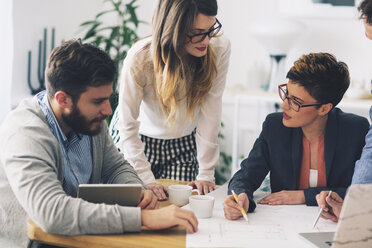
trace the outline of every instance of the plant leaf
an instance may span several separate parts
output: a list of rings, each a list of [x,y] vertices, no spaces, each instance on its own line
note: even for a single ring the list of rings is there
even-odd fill
[[[80,25],[85,33],[83,40],[87,40],[95,45],[103,48],[113,59],[119,71],[128,50],[134,41],[138,39],[137,30],[139,24],[147,23],[138,19],[136,12],[138,8],[138,0],[101,0],[109,5],[108,10],[104,10],[97,13],[94,20],[90,20],[82,23]],[[115,15],[122,21],[117,25],[111,25],[105,22],[101,17],[110,12]],[[114,84],[115,86],[119,74],[116,74],[114,80]],[[112,102],[114,110],[116,107],[116,102]],[[117,88],[113,88],[114,92],[116,92]]]
[[[95,18],[97,19],[101,16],[107,13],[113,12],[116,10],[114,9],[110,9],[112,10],[108,10],[98,13]]]
[[[99,22],[97,23],[95,23],[87,32],[83,39],[84,40],[88,39],[96,34],[96,29],[101,23]]]
[[[113,30],[115,28],[119,27],[120,29],[120,26],[105,26],[107,27],[103,27],[96,30],[98,32],[100,32],[106,30]],[[109,38],[108,36],[107,38]],[[111,32],[110,33],[111,35]]]
[[[130,18],[127,20],[134,23],[133,24],[136,26],[134,27],[138,27],[139,22],[137,16],[135,12],[135,8],[132,6],[128,4],[126,5],[127,9],[127,14],[128,12],[130,14]]]
[[[93,42],[94,45],[98,47],[98,45],[99,47],[101,43],[104,38],[104,36],[96,36],[96,38]]]
[[[110,42],[106,42],[106,44],[105,51],[109,53],[112,46],[113,46],[113,42],[117,36],[119,32],[120,27],[114,27],[111,32],[109,39],[106,40]]]
[[[92,21],[87,21],[82,23],[81,25],[80,23],[80,27],[85,26],[92,24],[98,23],[97,22],[97,20],[90,20]]]
[[[120,8],[120,4],[121,6],[122,1],[120,0],[117,2],[116,2],[112,0],[111,1],[111,2],[113,5],[115,10],[119,13],[121,13]]]

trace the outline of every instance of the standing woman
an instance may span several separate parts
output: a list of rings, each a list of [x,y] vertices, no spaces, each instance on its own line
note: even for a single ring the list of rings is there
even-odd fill
[[[217,11],[217,0],[159,0],[152,22],[152,36],[146,38],[139,41],[130,49],[124,62],[120,80],[119,104],[115,112],[111,126],[111,133],[118,148],[135,169],[148,188],[153,190],[159,200],[166,199],[166,189],[156,183],[155,179],[162,178],[191,181],[190,185],[198,188],[201,193],[205,194],[215,189],[214,178],[214,170],[219,162],[219,156],[218,135],[220,124],[222,97],[225,85],[230,55],[230,42],[222,35],[217,36],[222,26],[216,17]]]

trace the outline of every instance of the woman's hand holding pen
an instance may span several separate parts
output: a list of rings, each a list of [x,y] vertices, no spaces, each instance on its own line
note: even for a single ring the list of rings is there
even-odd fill
[[[282,191],[270,194],[270,195],[258,201],[259,204],[276,205],[281,205],[285,204],[287,205],[304,204],[305,202],[304,190],[294,190],[290,191],[282,190]]]
[[[246,193],[242,193],[238,195],[238,198],[239,204],[235,202],[233,195],[228,195],[225,200],[223,204],[224,210],[224,214],[226,219],[233,220],[240,218],[242,215],[241,208],[242,206],[246,213],[247,212],[249,207],[249,201]]]
[[[335,222],[337,222],[342,208],[343,203],[343,199],[336,193],[332,192],[330,197],[328,197],[328,192],[330,191],[322,191],[320,194],[316,195],[316,198],[319,208],[323,208],[323,213],[322,211],[321,217],[325,219],[329,219]]]

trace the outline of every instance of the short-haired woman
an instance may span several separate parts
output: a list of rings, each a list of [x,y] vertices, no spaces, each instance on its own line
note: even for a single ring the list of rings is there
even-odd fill
[[[152,22],[152,35],[136,43],[130,50],[124,62],[120,80],[119,104],[114,115],[111,127],[111,133],[117,146],[135,169],[146,185],[157,195],[159,200],[166,199],[166,189],[156,183],[155,178],[166,178],[189,181],[197,180],[189,184],[197,187],[201,193],[207,193],[215,189],[214,178],[214,168],[219,164],[219,156],[218,135],[220,124],[222,94],[224,90],[230,55],[230,43],[223,35],[217,36],[222,26],[216,17],[217,11],[217,0],[159,0]]]
[[[327,53],[312,53],[304,56],[297,60],[287,74],[288,82],[279,86],[279,95],[283,101],[282,106],[283,112],[269,114],[264,122],[262,131],[248,157],[241,164],[241,169],[234,175],[229,184],[229,194],[232,189],[238,194],[240,204],[249,212],[254,211],[256,205],[253,199],[253,192],[258,189],[265,176],[270,172],[271,194],[257,202],[270,205],[291,204],[317,205],[315,196],[322,190],[332,190],[343,196],[351,182],[355,163],[360,157],[364,143],[364,139],[369,127],[368,119],[352,114],[348,114],[335,107],[341,100],[350,83],[350,79],[348,69],[345,63],[337,61],[335,57]],[[224,210],[226,219],[238,219],[241,215],[240,209],[230,194],[224,201]]]

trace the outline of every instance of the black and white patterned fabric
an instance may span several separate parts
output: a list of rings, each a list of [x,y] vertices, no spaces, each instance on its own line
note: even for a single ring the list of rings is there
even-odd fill
[[[191,134],[177,139],[157,139],[142,135],[140,135],[141,139],[145,146],[145,153],[151,165],[151,169],[156,179],[161,178],[189,181],[195,180],[198,172],[198,163],[196,154],[195,131]]]
[[[151,165],[151,169],[156,179],[162,178],[189,181],[195,180],[198,173],[198,166],[195,136],[195,130],[192,134],[176,139],[158,139],[150,137],[144,135],[140,135],[141,139],[144,144],[144,152],[148,160]],[[116,127],[118,120],[118,113],[116,110],[115,112],[110,125],[110,133],[115,144],[119,143],[120,138],[118,129]]]
[[[118,112],[116,109],[112,117],[109,127],[109,131],[111,136],[113,140],[116,146],[119,141],[120,140],[119,131],[116,127],[117,124],[119,120]],[[118,150],[120,151],[119,147]]]

